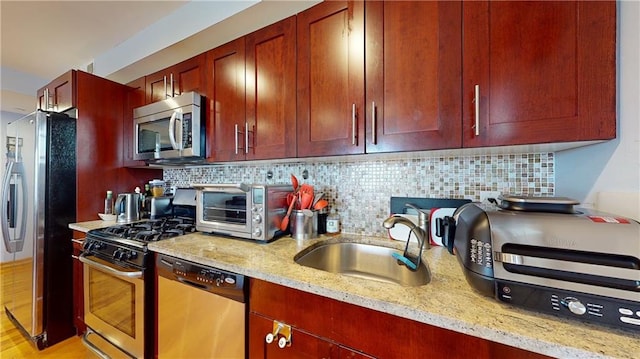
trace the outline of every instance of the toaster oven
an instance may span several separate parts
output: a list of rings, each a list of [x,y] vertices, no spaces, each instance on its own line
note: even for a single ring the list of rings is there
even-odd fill
[[[288,233],[280,230],[280,225],[287,211],[287,195],[292,189],[291,185],[237,184],[192,184],[197,192],[196,198],[197,202],[196,209],[196,230],[203,232],[264,242],[268,242]]]

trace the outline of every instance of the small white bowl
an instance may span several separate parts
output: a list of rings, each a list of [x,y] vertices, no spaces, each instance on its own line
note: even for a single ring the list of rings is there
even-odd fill
[[[115,221],[117,217],[115,214],[108,214],[98,213],[99,217],[104,221]]]

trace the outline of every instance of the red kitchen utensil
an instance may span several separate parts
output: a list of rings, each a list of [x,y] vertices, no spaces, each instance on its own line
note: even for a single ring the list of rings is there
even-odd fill
[[[286,231],[288,227],[289,223],[289,219],[294,206],[297,201],[297,194],[293,194],[293,197],[289,205],[288,210],[280,225],[280,229],[283,231]]]
[[[300,195],[300,209],[307,209],[311,208],[311,205],[313,200],[313,196],[312,192],[301,192]]]
[[[297,177],[295,175],[291,174],[291,178],[292,186],[295,193],[298,190],[299,184]]]

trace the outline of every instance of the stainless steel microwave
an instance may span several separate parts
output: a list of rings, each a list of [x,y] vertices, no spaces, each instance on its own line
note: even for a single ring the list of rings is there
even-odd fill
[[[199,231],[265,242],[273,240],[287,233],[279,229],[287,210],[287,196],[292,190],[291,185],[233,184],[191,184],[196,190],[196,229]]]
[[[189,92],[134,109],[134,140],[134,160],[141,160],[160,163],[167,162],[196,163],[204,161],[206,155],[205,148],[205,122],[204,98],[195,92]]]

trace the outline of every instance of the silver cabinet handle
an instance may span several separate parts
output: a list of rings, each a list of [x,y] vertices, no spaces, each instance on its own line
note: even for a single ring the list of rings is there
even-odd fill
[[[170,76],[170,81],[171,95],[168,97],[174,97],[176,95],[174,89],[174,80],[173,73],[171,73]]]
[[[248,154],[249,152],[249,137],[248,122],[245,122],[245,153]]]
[[[237,156],[238,152],[238,141],[239,143],[238,136],[238,124],[235,124],[235,153]]]
[[[352,144],[355,145],[356,145],[356,105],[354,102],[352,105]]]
[[[166,74],[163,78],[164,84],[165,100],[168,96],[167,87],[167,79]]]
[[[376,108],[375,103],[376,102],[372,101],[372,108],[371,112],[372,122],[372,144],[376,144],[377,140],[376,135],[377,128],[376,127]]]
[[[475,131],[475,136],[479,136],[480,134],[480,124],[479,126],[480,118],[480,86],[476,83],[474,90],[475,115],[475,126],[474,124]]]
[[[48,88],[46,88],[44,89],[43,102],[43,108],[44,110],[48,110],[49,108],[49,101],[48,92],[49,92]]]

